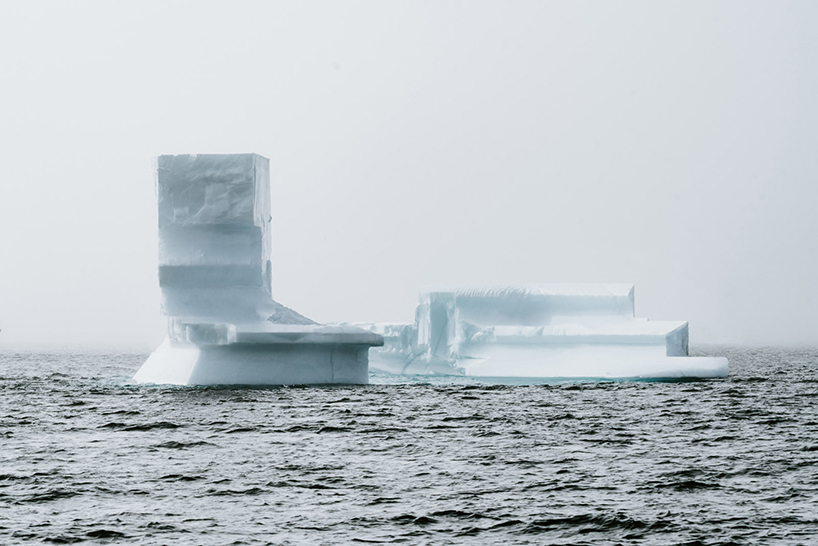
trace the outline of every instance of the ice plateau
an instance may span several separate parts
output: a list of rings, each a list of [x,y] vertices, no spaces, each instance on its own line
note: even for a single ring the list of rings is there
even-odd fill
[[[726,357],[688,357],[688,323],[683,321],[651,321],[634,317],[634,286],[625,284],[523,284],[519,285],[466,285],[432,286],[422,289],[413,324],[358,323],[354,325],[385,337],[385,345],[370,352],[370,367],[392,373],[413,374],[455,374],[487,378],[526,378],[667,379],[723,377],[729,372]]]

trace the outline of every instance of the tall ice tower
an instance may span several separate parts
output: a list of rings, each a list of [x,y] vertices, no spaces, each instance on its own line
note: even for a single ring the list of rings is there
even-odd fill
[[[269,160],[256,154],[232,154],[228,155],[164,155],[156,160],[159,236],[159,280],[162,296],[162,311],[168,318],[168,338],[149,358],[133,378],[139,382],[193,385],[216,384],[313,384],[368,383],[368,348],[384,344],[381,336],[353,326],[322,326],[275,301],[272,296]]]

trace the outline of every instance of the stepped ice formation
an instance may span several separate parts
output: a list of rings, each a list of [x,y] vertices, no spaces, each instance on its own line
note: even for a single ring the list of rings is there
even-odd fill
[[[384,347],[370,351],[370,367],[392,373],[415,374],[455,374],[490,378],[635,378],[660,379],[725,377],[729,371],[726,357],[688,357],[688,323],[681,321],[651,321],[634,317],[634,287],[622,284],[525,284],[521,285],[471,285],[433,286],[422,289],[414,324],[355,324],[385,338]]]
[[[133,377],[138,382],[187,385],[240,384],[246,385],[368,383],[368,347],[383,345],[383,338],[378,334],[352,326],[322,326],[275,301],[272,296],[269,160],[256,154],[225,155],[167,155],[158,157],[156,166],[159,236],[159,278],[163,312],[168,318],[168,337]]]

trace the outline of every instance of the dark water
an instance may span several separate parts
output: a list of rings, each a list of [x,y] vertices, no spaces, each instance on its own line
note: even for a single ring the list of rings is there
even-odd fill
[[[239,390],[163,388],[129,385],[128,380],[145,355],[0,355],[0,544],[93,542],[125,544],[332,544],[363,543],[454,544],[818,544],[818,350],[723,350],[706,350],[731,358],[730,379],[675,383],[619,383],[489,386],[464,380],[456,384],[374,376],[376,384],[363,387],[247,389]]]

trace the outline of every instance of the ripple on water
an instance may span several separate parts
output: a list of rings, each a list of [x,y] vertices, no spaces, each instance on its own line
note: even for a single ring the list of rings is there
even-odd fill
[[[141,387],[128,382],[145,355],[0,354],[0,544],[101,542],[151,544],[338,544],[342,543],[469,544],[807,544],[814,540],[818,486],[813,474],[818,462],[818,351],[782,349],[713,349],[731,359],[731,377],[712,381],[565,383],[487,385],[470,378],[373,376],[373,385],[356,387],[237,389]]]

